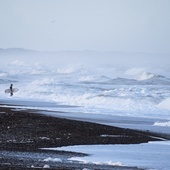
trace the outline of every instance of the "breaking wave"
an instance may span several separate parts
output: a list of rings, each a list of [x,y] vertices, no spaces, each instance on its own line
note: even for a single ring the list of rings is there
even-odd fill
[[[144,69],[128,69],[130,70],[102,67],[98,68],[94,67],[87,67],[79,65],[73,66],[48,66],[36,64],[30,65],[26,64],[21,61],[16,60],[10,65],[2,67],[0,71],[0,98],[5,99],[11,99],[9,95],[4,93],[5,89],[9,88],[10,83],[14,83],[14,87],[19,88],[18,92],[14,94],[13,98],[17,98],[21,100],[30,100],[34,101],[39,100],[58,103],[73,106],[78,106],[85,110],[89,111],[94,110],[99,112],[108,114],[109,113],[123,115],[136,115],[140,116],[145,115],[155,115],[159,116],[163,110],[170,110],[170,89],[170,79],[164,76],[145,71]]]
[[[161,126],[170,127],[170,121],[166,121],[168,122],[156,122],[155,121],[154,126]]]
[[[158,108],[169,110],[170,110],[170,98],[168,98],[164,100],[158,104]],[[169,93],[170,93],[170,92],[169,91]]]

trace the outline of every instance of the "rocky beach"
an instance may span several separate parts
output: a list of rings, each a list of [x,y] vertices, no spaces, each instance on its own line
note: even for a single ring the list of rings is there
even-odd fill
[[[136,167],[131,167],[103,165],[88,164],[84,164],[80,162],[76,161],[68,161],[66,160],[74,156],[81,157],[88,155],[84,153],[71,152],[63,151],[51,151],[47,149],[41,149],[44,148],[48,148],[66,146],[80,145],[113,144],[133,144],[146,143],[150,141],[160,141],[163,136],[160,134],[156,134],[146,131],[133,130],[98,124],[81,121],[72,120],[63,118],[54,117],[41,114],[40,115],[41,111],[37,111],[33,109],[16,109],[13,105],[12,107],[8,106],[0,105],[0,127],[1,131],[0,138],[0,169],[32,169],[36,168],[40,169],[46,166],[47,167],[53,169],[81,169],[85,168],[96,169],[111,169],[115,170],[120,169],[120,170],[139,169]],[[56,162],[48,160],[47,158],[57,158]]]

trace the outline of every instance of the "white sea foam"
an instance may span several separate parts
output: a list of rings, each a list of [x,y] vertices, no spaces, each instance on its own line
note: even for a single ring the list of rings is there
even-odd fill
[[[156,122],[155,121],[154,126],[163,126],[170,127],[170,121],[166,121],[168,122]]]
[[[59,158],[55,158],[50,157],[46,158],[42,161],[48,162],[50,161],[53,162],[61,162],[63,161]]]
[[[133,78],[140,81],[146,80],[150,79],[154,77],[159,77],[159,75],[157,75],[157,74],[146,71],[146,69],[142,68],[133,68],[131,69],[130,69],[125,72],[125,75],[131,76]]]
[[[19,60],[16,60],[11,63],[13,65],[20,66],[24,66],[24,62]]]
[[[84,76],[80,78],[79,81],[86,82],[90,82],[95,80],[96,79],[92,76]]]
[[[95,67],[97,66],[91,67],[79,64],[73,65],[49,65],[35,64],[29,65],[29,63],[24,63],[23,60],[14,60],[13,65],[2,65],[0,72],[0,98],[5,99],[12,99],[16,98],[22,100],[30,100],[34,101],[39,100],[64,104],[71,106],[81,106],[81,108],[87,111],[101,112],[103,114],[125,115],[138,116],[162,117],[162,113],[167,118],[170,104],[170,94],[169,79],[163,76],[156,76],[157,74],[152,73],[145,68],[133,68],[129,69],[106,67],[107,66]],[[3,91],[8,88],[11,83],[13,83],[15,87],[19,88],[18,92],[14,94],[12,98]],[[117,74],[120,78],[115,78]],[[75,112],[77,111],[75,107]]]
[[[159,103],[157,107],[163,109],[170,110],[170,98],[166,98],[166,99]]]
[[[153,73],[143,72],[142,74],[138,76],[138,80],[140,80],[140,81],[149,79],[155,76]]]

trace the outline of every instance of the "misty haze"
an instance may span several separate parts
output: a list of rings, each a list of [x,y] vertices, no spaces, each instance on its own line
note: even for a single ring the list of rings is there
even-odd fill
[[[43,168],[54,169],[76,169],[85,170],[90,169],[115,170],[123,170],[127,169],[138,170],[146,169],[165,170],[170,170],[170,66],[170,1],[166,0],[78,0],[5,0],[0,2],[0,103],[0,127],[1,131],[0,138],[0,169],[14,169],[18,168],[25,169]]]

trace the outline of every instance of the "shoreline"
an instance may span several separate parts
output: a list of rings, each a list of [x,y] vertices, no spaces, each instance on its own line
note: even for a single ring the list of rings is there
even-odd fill
[[[77,156],[87,156],[86,154],[73,152],[59,151],[50,151],[40,150],[40,148],[45,148],[78,145],[108,144],[133,144],[146,143],[150,141],[161,141],[162,135],[146,131],[144,133],[143,131],[127,129],[87,122],[54,117],[42,114],[40,112],[36,113],[36,110],[23,110],[15,109],[15,107],[4,107],[0,105],[0,118],[1,122],[0,127],[1,131],[0,138],[0,150],[1,154],[0,159],[0,168],[21,168],[31,168],[31,163],[36,167],[42,167],[46,162],[42,161],[47,157],[54,156],[58,156],[65,160],[70,157]],[[105,169],[114,168],[114,166],[105,165],[85,165],[75,162],[70,163],[62,161],[63,162],[57,162],[57,168],[52,161],[49,166],[57,169],[77,169],[84,166],[89,167],[96,168],[93,166],[97,166],[98,169]],[[39,159],[31,160],[35,155],[39,155],[41,157]],[[23,153],[27,155],[24,159],[20,160]],[[118,167],[121,169],[129,169],[129,167]],[[21,153],[21,157],[19,158],[15,155]],[[133,169],[138,169],[140,168],[133,167]],[[8,156],[10,152],[11,157]]]

